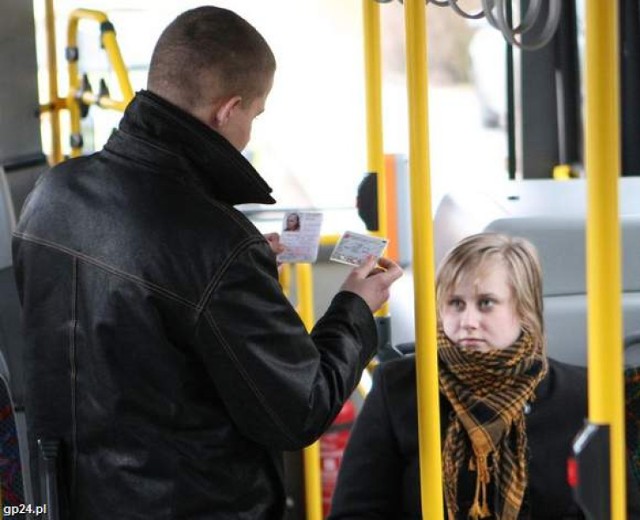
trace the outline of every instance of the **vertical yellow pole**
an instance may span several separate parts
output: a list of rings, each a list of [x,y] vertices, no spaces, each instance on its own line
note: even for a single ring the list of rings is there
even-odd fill
[[[428,94],[426,12],[424,0],[404,0],[405,12],[410,137],[409,142],[409,159],[413,238],[413,265],[415,292],[416,357],[418,396],[418,413],[422,517],[429,520],[443,517],[443,505],[438,378],[437,358],[436,312],[434,274],[433,232],[431,211],[430,160],[428,125]]]
[[[387,192],[385,168],[383,138],[382,97],[381,37],[379,3],[374,0],[363,0],[364,65],[365,79],[366,123],[367,151],[367,171],[376,172],[377,186],[377,197],[378,229],[371,234],[382,237],[388,237],[387,222]],[[389,314],[388,303],[386,303],[377,311],[376,316],[385,316]]]
[[[586,14],[587,59],[586,64],[587,89],[586,94],[586,165],[588,193],[587,248],[588,325],[589,405],[590,422],[610,425],[611,493],[611,520],[626,519],[626,504],[623,365],[621,310],[621,265],[618,205],[618,180],[620,172],[620,136],[618,22],[618,2],[603,2],[599,0],[588,0]]]
[[[303,453],[304,463],[306,514],[307,520],[322,520],[322,491],[319,442],[316,442],[306,448]],[[302,320],[309,332],[314,325],[312,268],[310,264],[296,264],[296,289],[298,298],[298,310]]]
[[[280,284],[285,295],[289,297],[291,293],[291,264],[285,263],[280,267],[279,271],[279,278]]]
[[[364,57],[366,114],[367,156],[367,171],[377,173],[378,207],[378,231],[373,234],[380,236],[387,237],[386,179],[385,174],[383,139],[382,104],[382,83],[379,3],[374,0],[363,0]]]
[[[300,263],[295,265],[296,269],[296,284],[297,298],[300,316],[308,331],[311,331],[315,323],[313,304],[313,291],[312,268],[311,264],[305,263]]]
[[[45,5],[45,16],[47,32],[47,50],[48,72],[49,101],[50,107],[49,114],[51,130],[51,152],[50,163],[54,165],[62,161],[61,135],[58,86],[56,45],[55,15],[54,10],[53,0],[46,0]]]
[[[322,507],[322,491],[319,440],[304,449],[304,459],[306,514],[307,520],[322,520],[323,516]]]

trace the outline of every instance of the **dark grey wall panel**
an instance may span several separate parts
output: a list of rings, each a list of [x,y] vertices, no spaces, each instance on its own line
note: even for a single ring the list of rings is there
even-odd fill
[[[41,154],[40,126],[38,113],[37,66],[34,31],[34,20],[32,2],[23,0],[0,0],[0,165],[18,163],[30,157],[32,158]]]

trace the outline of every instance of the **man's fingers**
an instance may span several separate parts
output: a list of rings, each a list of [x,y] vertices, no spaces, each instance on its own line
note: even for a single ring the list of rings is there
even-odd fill
[[[394,282],[398,279],[403,276],[404,273],[402,268],[397,264],[391,260],[385,259],[388,264],[385,268],[386,268],[386,272],[382,275],[388,280],[390,284]]]
[[[370,273],[376,266],[376,256],[369,255],[362,263],[360,266],[356,267],[353,271],[357,276],[359,278],[366,278]]]
[[[388,258],[384,257],[382,257],[378,259],[378,264],[385,269],[390,269],[394,267],[398,267],[397,264]]]
[[[269,244],[272,250],[276,255],[281,253],[285,251],[285,246],[280,243],[280,237],[278,233],[269,233],[263,235]]]
[[[403,273],[402,269],[393,261],[383,258],[378,260],[375,256],[369,256],[360,266],[353,269],[341,287],[341,289],[352,292],[360,296],[366,302],[370,309],[374,312],[389,298],[389,288],[394,281],[400,277]]]
[[[380,258],[377,263],[384,270],[381,274],[389,284],[400,278],[403,274],[402,268],[397,264],[391,260],[387,258]]]
[[[375,256],[370,255],[360,266],[354,269],[355,275],[359,278],[366,278],[376,276],[384,276],[384,281],[389,284],[393,283],[396,279],[400,278],[403,274],[402,268],[390,259],[384,258],[377,259]]]

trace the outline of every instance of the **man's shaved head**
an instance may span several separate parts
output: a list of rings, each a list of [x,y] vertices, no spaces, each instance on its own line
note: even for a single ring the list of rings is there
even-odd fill
[[[148,80],[148,89],[193,114],[201,105],[226,96],[240,95],[245,103],[263,94],[268,87],[276,65],[274,56],[268,44],[253,26],[232,11],[212,6],[203,6],[182,13],[164,30],[157,43],[152,56]]]

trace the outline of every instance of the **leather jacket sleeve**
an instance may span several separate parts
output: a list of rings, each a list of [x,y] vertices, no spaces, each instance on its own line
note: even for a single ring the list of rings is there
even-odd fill
[[[214,385],[234,423],[245,436],[259,443],[286,450],[298,449],[312,442],[327,428],[357,384],[362,371],[375,352],[377,341],[374,319],[365,301],[353,293],[341,292],[335,297],[326,313],[309,334],[279,285],[274,258],[265,241],[257,240],[237,251],[209,287],[210,293],[198,319],[195,346],[205,363]]]

